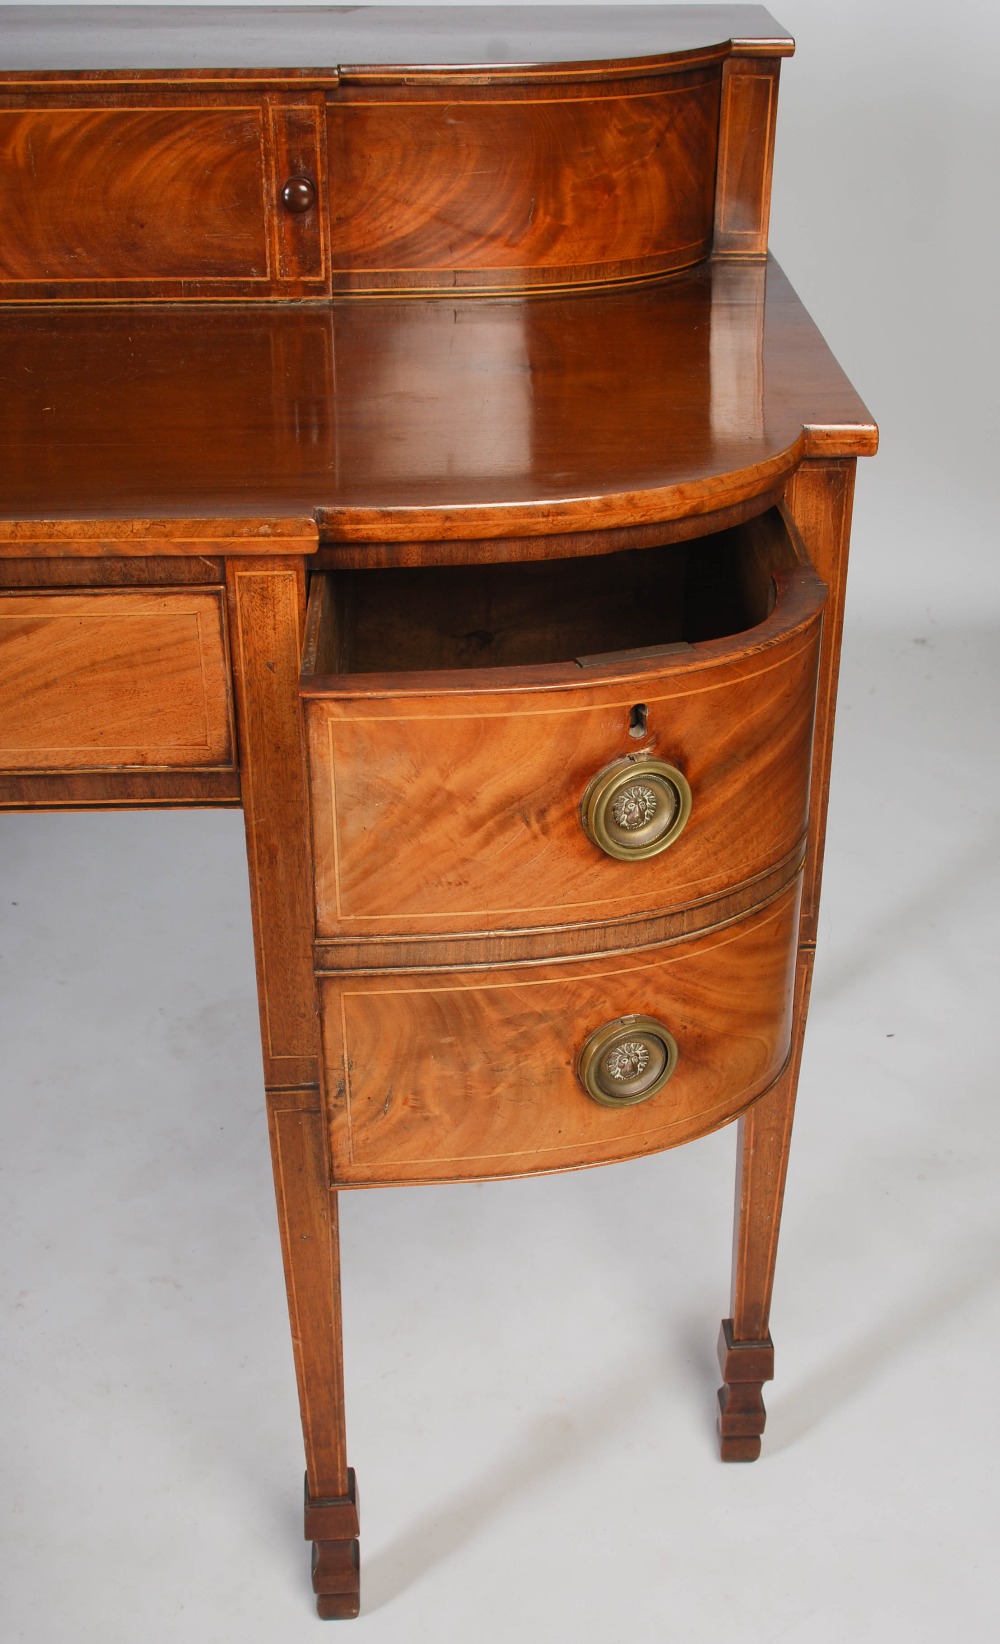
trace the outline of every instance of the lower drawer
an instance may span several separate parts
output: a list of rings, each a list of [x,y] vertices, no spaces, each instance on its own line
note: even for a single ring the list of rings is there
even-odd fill
[[[797,929],[798,881],[768,904],[732,923],[685,940],[595,959],[480,969],[322,975],[318,979],[334,1183],[347,1186],[512,1176],[585,1166],[661,1150],[708,1132],[735,1116],[772,1082],[788,1056]],[[676,1066],[655,1094],[629,1104],[610,1082],[611,1105],[588,1095],[581,1076],[581,1054],[590,1046],[611,1046],[611,1070],[627,1100],[657,1068],[657,1034],[640,1021],[615,1028],[604,1042],[594,1035],[630,1016],[660,1023],[676,1047]]]
[[[0,740],[0,772],[51,777],[54,773],[216,772],[234,769],[235,757],[222,590],[182,589],[17,593],[0,595],[0,693],[5,705]]]

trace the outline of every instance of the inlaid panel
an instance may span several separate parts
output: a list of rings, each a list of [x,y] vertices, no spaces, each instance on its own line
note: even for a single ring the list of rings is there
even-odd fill
[[[0,768],[10,772],[119,770],[125,768],[215,768],[234,764],[230,694],[221,593],[217,590],[108,591],[95,589],[85,592],[0,595],[0,698],[5,705],[0,725]]]
[[[767,251],[772,169],[780,59],[732,58],[725,64],[720,122],[720,157],[716,209],[715,252],[720,255],[762,257]]]
[[[706,255],[711,241],[721,69],[712,68],[608,87],[470,89],[406,90],[405,101],[391,89],[336,93],[328,115],[334,288],[344,290],[544,287],[640,278],[694,263]]]
[[[196,105],[179,96],[149,95],[144,106],[110,106],[98,95],[89,107],[81,98],[53,97],[53,104],[0,108],[0,218],[17,229],[0,241],[0,297],[24,300],[108,299],[166,296],[271,295],[273,291],[316,289],[325,279],[319,168],[321,152],[320,105],[297,107],[251,93]],[[307,174],[315,184],[316,202],[307,212],[289,212],[282,207],[281,192],[288,176]]]
[[[0,274],[7,281],[111,279],[267,277],[267,241],[262,209],[263,131],[259,108],[157,108],[40,108],[0,111],[0,213],[19,228],[0,243]]]

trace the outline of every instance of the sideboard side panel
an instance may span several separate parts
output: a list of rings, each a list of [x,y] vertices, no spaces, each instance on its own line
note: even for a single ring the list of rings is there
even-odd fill
[[[786,502],[815,569],[827,585],[828,594],[820,656],[810,804],[810,816],[800,941],[815,943],[829,792],[835,710],[839,670],[856,465],[856,458],[808,460],[798,469],[786,492]]]
[[[810,801],[810,815],[795,982],[791,1055],[780,1079],[740,1118],[737,1160],[731,1318],[723,1323],[726,1349],[721,1355],[725,1384],[720,1391],[719,1433],[724,1461],[756,1460],[766,1419],[761,1386],[774,1373],[769,1324],[781,1215],[813,968],[821,879],[856,460],[811,459],[800,466],[786,492],[786,503],[815,568],[827,584],[828,597],[821,648]],[[749,1368],[739,1366],[741,1352]]]
[[[725,64],[723,72],[716,193],[714,252],[715,256],[763,258],[767,255],[772,172],[780,64],[780,59],[732,56]]]

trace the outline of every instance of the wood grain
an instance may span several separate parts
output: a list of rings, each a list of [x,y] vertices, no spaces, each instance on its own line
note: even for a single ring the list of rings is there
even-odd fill
[[[315,1594],[317,1614],[321,1620],[343,1620],[355,1618],[360,1613],[360,1590],[359,1545],[356,1541],[316,1541],[313,1545],[312,1580]]]
[[[302,559],[276,560],[234,560],[226,566],[232,650],[265,1077],[267,1085],[295,1085],[316,1083],[316,1032],[312,992],[310,946],[311,926],[305,793],[299,735],[296,695],[305,606],[305,573]]]
[[[120,770],[131,767],[200,768],[233,766],[235,757],[223,604],[220,591],[186,590],[0,593],[0,692],[6,705],[0,732],[0,769],[8,771]]]
[[[267,281],[269,274],[264,182],[264,132],[261,108],[157,107],[32,108],[0,111],[0,213],[19,228],[0,243],[0,293],[7,297],[52,298],[143,295],[146,282],[214,284],[221,281]]]
[[[817,697],[817,718],[811,786],[809,855],[804,889],[802,941],[816,942],[832,757],[836,698],[845,602],[856,463],[850,459],[832,462],[815,459],[803,465],[788,488],[787,503],[812,560],[830,591],[824,626]]]
[[[719,931],[637,955],[497,970],[487,979],[475,971],[319,980],[325,1084],[336,1185],[499,1177],[579,1167],[656,1151],[705,1133],[732,1118],[773,1081],[787,1056],[791,1027],[791,992],[798,899],[797,882],[766,907]],[[611,1111],[591,1101],[576,1078],[576,1060],[589,1033],[628,1013],[661,1018],[679,1040],[679,1068],[662,1092],[637,1107]]]
[[[326,182],[327,175],[323,99],[318,94],[307,99],[273,94],[266,98],[270,176],[267,194],[272,241],[271,262],[285,294],[316,295],[327,291],[329,219]],[[316,204],[304,213],[292,213],[282,208],[281,197],[285,182],[292,177],[305,177],[315,185]]]
[[[795,994],[795,1032],[791,1056],[781,1078],[740,1122],[729,1341],[734,1351],[723,1359],[724,1387],[720,1391],[720,1441],[723,1460],[751,1461],[759,1455],[766,1416],[761,1390],[762,1379],[742,1376],[740,1349],[767,1341],[782,1207],[814,959],[829,790],[836,691],[846,588],[848,548],[855,476],[854,460],[830,462],[815,459],[803,465],[787,491],[787,507],[830,591],[820,662],[807,855],[805,868]]]
[[[122,557],[116,556],[5,558],[0,545],[0,590],[60,588],[225,585],[225,561],[221,558],[202,556]]]
[[[714,68],[611,87],[496,92],[488,87],[448,94],[342,89],[328,109],[328,139],[335,194],[332,219],[333,288],[346,291],[550,288],[648,277],[697,262],[707,254],[711,240],[721,70]]]
[[[741,1113],[732,1313],[723,1330],[720,1426],[726,1459],[757,1455],[773,1356],[767,1324],[815,937],[854,466],[877,432],[774,263],[765,260],[779,62],[792,43],[759,7],[467,11],[220,13],[189,18],[185,44],[160,8],[81,18],[7,16],[0,86],[0,211],[17,229],[0,248],[0,588],[0,685],[7,708],[0,806],[244,803],[272,1154],[307,1463],[305,1515],[319,1615],[351,1617],[359,1608],[357,1492],[346,1458],[337,1186],[500,1177],[629,1158],[698,1136]],[[626,865],[601,856],[580,828],[578,803],[589,776],[621,755],[648,751],[680,763],[696,790],[690,828],[664,857]],[[612,1111],[589,1101],[575,1073],[580,1046],[597,1025],[632,1011],[662,1016],[681,1044],[678,1073],[650,1103]],[[319,938],[312,951],[307,803],[296,695],[309,557],[335,574],[317,581],[305,661]],[[297,215],[280,207],[284,181],[314,179],[317,203]],[[236,702],[237,772],[220,585],[225,578]],[[552,295],[587,282],[618,283],[597,295]],[[414,304],[399,293],[434,290],[449,301]],[[270,309],[227,299],[293,298]]]
[[[0,470],[0,520],[18,523],[62,521],[67,534],[92,521],[94,541],[114,543],[100,523],[119,518],[124,538],[148,539],[157,516],[163,541],[178,521],[246,522],[239,553],[262,522],[307,519],[327,542],[374,543],[536,537],[690,520],[775,493],[819,438],[824,459],[873,451],[877,438],[871,419],[775,264],[710,263],[658,285],[598,295],[496,300],[340,302],[323,311],[309,305],[64,309],[0,309],[0,437],[10,457]]]
[[[220,555],[254,557],[314,552],[319,539],[313,518],[235,518],[192,519],[177,515],[160,518],[93,518],[82,520],[35,518],[0,520],[0,562],[44,558],[110,562],[120,558],[125,565],[139,557],[155,561],[167,555],[201,560],[216,579]],[[172,567],[159,573],[159,581],[168,582],[175,578],[195,580],[189,573]],[[85,564],[74,573],[82,583],[94,580],[94,575]],[[153,574],[149,568],[135,573],[135,580],[149,580]],[[128,575],[109,566],[108,576]],[[8,577],[6,568],[0,571],[0,582]]]
[[[799,949],[796,966],[794,1012],[795,1032],[788,1064],[770,1092],[741,1120],[738,1146],[737,1193],[731,1309],[734,1342],[757,1342],[767,1337],[779,1229],[797,1085],[813,969],[814,949],[806,944]]]
[[[325,541],[316,552],[315,569],[346,570],[443,567],[544,562],[567,558],[575,560],[700,538],[743,523],[779,504],[786,488],[782,482],[736,505],[687,518],[642,525],[555,534],[538,537],[524,536],[466,540],[456,539],[372,542]]]
[[[576,564],[557,554],[553,562],[494,561],[489,551],[481,563],[452,567],[403,567],[313,579],[307,632],[315,620],[315,656],[303,675],[345,673],[380,675],[461,671],[468,678],[490,671],[572,662],[589,672],[603,660],[634,661],[659,648],[742,636],[764,624],[775,610],[778,583],[787,573],[810,563],[788,510],[780,507],[739,522],[739,528],[678,540],[669,527],[652,527],[641,552],[629,551],[626,542],[611,542],[606,553],[585,553]],[[797,593],[783,586],[785,621]],[[593,533],[585,547],[596,547],[601,533]],[[314,563],[318,567],[331,553],[323,549]]]
[[[360,1612],[360,1596],[359,1519],[356,1478],[353,1469],[348,1468],[348,1491],[339,1497],[311,1498],[307,1489],[305,1507],[305,1536],[314,1543],[312,1570],[313,1589],[317,1596],[317,1613],[321,1619],[350,1619]]]
[[[804,836],[793,850],[762,874],[749,878],[715,896],[695,901],[660,915],[643,911],[633,918],[608,919],[598,924],[577,923],[523,931],[490,930],[457,936],[426,933],[418,937],[381,932],[375,937],[323,937],[314,942],[314,964],[317,974],[372,973],[383,970],[424,972],[434,969],[468,968],[474,962],[476,968],[525,963],[532,964],[551,959],[619,954],[651,948],[730,923],[778,894],[802,869],[805,846]]]
[[[110,809],[239,806],[241,791],[239,773],[235,766],[218,770],[187,769],[179,770],[146,769],[0,772],[0,809],[106,810]]]
[[[269,1092],[268,1112],[274,1180],[306,1461],[304,1533],[313,1544],[313,1585],[321,1618],[346,1618],[359,1613],[359,1574],[357,1493],[354,1472],[346,1464],[346,1447],[338,1208],[337,1195],[329,1190],[325,1131],[316,1088]]]
[[[715,894],[765,871],[794,849],[806,823],[815,677],[823,598],[821,585],[803,568],[788,574],[772,616],[746,636],[669,651],[659,660],[473,671],[468,685],[460,673],[322,677],[304,684],[312,817],[317,933],[319,937],[526,929],[653,915]],[[590,778],[619,758],[645,752],[680,766],[695,794],[691,819],[674,846],[647,861],[619,862],[607,856],[585,836],[578,810]],[[631,710],[638,701],[647,706],[647,732],[638,742],[629,733]]]
[[[766,1416],[762,1393],[764,1382],[774,1377],[774,1351],[770,1337],[757,1341],[737,1341],[734,1336],[734,1321],[726,1318],[722,1323],[718,1346],[718,1356],[724,1384],[718,1393],[718,1430],[722,1460],[728,1462],[746,1462],[758,1459]]]
[[[715,202],[714,256],[763,258],[767,255],[772,171],[777,108],[780,59],[732,57],[723,68],[719,145],[719,163]]]
[[[323,188],[322,98],[318,92],[174,93],[134,88],[130,94],[72,93],[56,85],[33,96],[7,97],[0,109],[0,210],[20,227],[0,248],[0,298],[11,302],[86,301],[323,295],[326,291],[326,198]],[[317,200],[313,210],[295,217],[281,209],[280,188],[293,172],[306,172],[316,180]]]
[[[307,1500],[347,1496],[349,1486],[344,1425],[343,1349],[340,1310],[339,1229],[337,1196],[330,1192],[325,1137],[316,1087],[271,1091],[268,1096],[268,1113],[280,1233],[305,1444]]]
[[[704,259],[712,244],[720,91],[726,76],[719,218],[746,239],[743,219],[766,223],[772,145],[760,152],[754,136],[762,118],[753,89],[764,82],[791,45],[763,11],[744,19],[760,33],[724,36],[738,19],[733,9],[713,8],[699,28],[662,14],[659,51],[629,56],[638,32],[630,19],[577,32],[611,59],[530,62],[540,37],[560,32],[537,13],[522,46],[528,60],[482,65],[445,62],[415,67],[353,61],[346,69],[196,70],[188,76],[140,71],[128,77],[114,68],[0,74],[0,212],[20,228],[0,249],[0,296],[20,302],[327,296],[331,192],[333,289],[358,292],[546,289],[649,279]],[[301,215],[281,209],[283,181],[301,174],[315,185],[315,204]],[[35,63],[45,61],[46,36],[35,33]],[[519,27],[497,15],[501,40]],[[326,101],[328,139],[320,129]],[[105,37],[114,56],[114,28]]]

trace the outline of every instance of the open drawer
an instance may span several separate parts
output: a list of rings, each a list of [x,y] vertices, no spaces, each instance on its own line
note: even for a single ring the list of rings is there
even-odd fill
[[[603,925],[688,906],[750,882],[797,856],[806,826],[817,660],[825,592],[782,513],[773,510],[745,525],[691,542],[572,561],[324,573],[313,577],[302,683],[315,867],[316,931],[319,942]]]

